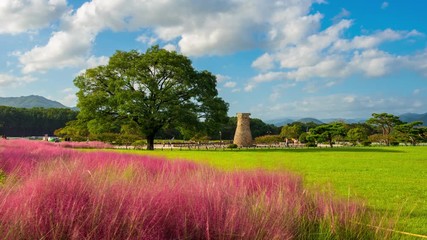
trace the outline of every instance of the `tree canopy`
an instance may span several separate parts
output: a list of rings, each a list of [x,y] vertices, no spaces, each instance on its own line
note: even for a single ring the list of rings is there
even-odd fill
[[[367,120],[367,123],[375,127],[377,127],[381,129],[385,143],[388,145],[390,144],[390,135],[392,132],[393,128],[397,125],[403,124],[402,123],[402,122],[399,118],[399,117],[392,114],[384,113],[373,113],[371,118]]]
[[[345,128],[343,123],[339,122],[335,122],[333,123],[320,125],[310,130],[310,132],[313,136],[318,142],[328,142],[331,148],[333,147],[333,141],[334,137],[340,136],[344,136],[346,132],[345,133]]]
[[[189,59],[183,55],[155,47],[149,48],[144,54],[134,50],[128,52],[118,51],[110,58],[108,65],[89,69],[83,74],[77,77],[74,82],[79,89],[77,94],[80,111],[78,117],[80,121],[87,122],[89,131],[120,131],[117,126],[129,125],[147,138],[147,149],[153,149],[154,137],[162,129],[178,126],[187,130],[212,132],[217,131],[227,119],[228,104],[219,97],[216,87],[216,77],[207,71],[198,71],[194,69]]]
[[[42,136],[45,134],[52,135],[56,129],[64,127],[68,121],[75,120],[78,113],[70,109],[52,108],[17,108],[4,106],[0,106],[0,135],[20,137],[31,136]]]

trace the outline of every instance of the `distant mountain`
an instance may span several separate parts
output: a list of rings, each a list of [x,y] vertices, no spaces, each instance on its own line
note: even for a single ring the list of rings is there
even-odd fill
[[[279,126],[283,126],[288,124],[291,123],[292,123],[296,120],[288,118],[285,118],[281,119],[277,119],[265,121],[267,122],[265,123],[272,124],[279,127]]]
[[[296,122],[300,122],[305,123],[313,122],[317,124],[321,124],[325,123],[319,120],[320,119],[312,118],[304,118],[298,119],[282,118],[284,119],[279,119],[266,121],[266,123],[271,124],[272,124],[278,127],[286,125],[290,123]]]
[[[348,124],[361,123],[367,122],[366,121],[366,119],[360,118],[351,119],[335,118],[330,118],[326,119],[321,119],[319,120],[325,123],[340,122],[344,122]]]
[[[427,113],[421,114],[411,113],[407,113],[399,116],[401,121],[406,122],[422,121],[424,126],[427,126]]]
[[[296,122],[307,123],[314,122],[312,123],[321,124],[325,123],[315,118],[302,118],[297,120],[296,121]]]
[[[35,107],[52,108],[68,108],[68,107],[56,101],[53,101],[40,96],[32,95],[28,96],[16,97],[0,97],[0,106],[7,106],[19,108],[31,108]]]

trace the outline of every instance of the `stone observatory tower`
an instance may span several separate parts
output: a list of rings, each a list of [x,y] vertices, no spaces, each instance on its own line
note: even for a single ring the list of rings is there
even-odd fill
[[[239,146],[240,147],[247,147],[252,146],[253,142],[250,127],[250,113],[237,113],[237,125],[234,137],[234,139],[233,143]]]

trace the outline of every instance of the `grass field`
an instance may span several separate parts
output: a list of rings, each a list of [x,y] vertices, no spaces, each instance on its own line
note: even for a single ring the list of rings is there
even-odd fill
[[[302,175],[307,185],[319,187],[332,187],[335,192],[344,197],[359,198],[363,200],[372,208],[394,218],[398,221],[396,229],[402,231],[419,234],[427,235],[427,147],[370,147],[366,148],[303,149],[269,150],[262,150],[190,151],[168,150],[151,152],[138,150],[126,150],[125,152],[160,156],[164,156],[170,159],[187,159],[211,165],[225,170],[246,169],[291,170]]]

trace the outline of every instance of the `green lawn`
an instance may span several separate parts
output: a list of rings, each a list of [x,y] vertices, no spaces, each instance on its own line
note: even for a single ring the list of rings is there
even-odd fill
[[[427,235],[427,147],[367,147],[363,148],[306,149],[262,150],[190,151],[168,150],[144,151],[126,150],[126,152],[167,157],[171,159],[187,159],[209,164],[224,170],[250,169],[287,170],[297,172],[303,176],[308,186],[331,186],[340,196],[364,199],[370,207],[398,219],[397,230],[420,234]]]

